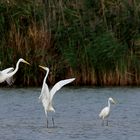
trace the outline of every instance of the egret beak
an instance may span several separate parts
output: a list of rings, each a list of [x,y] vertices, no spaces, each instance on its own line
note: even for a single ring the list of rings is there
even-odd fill
[[[25,63],[29,65],[31,64],[29,63],[28,62],[24,60],[23,63]]]
[[[43,66],[39,65],[39,67],[45,70],[47,69]]]
[[[112,102],[113,104],[117,104],[117,103],[113,98]]]

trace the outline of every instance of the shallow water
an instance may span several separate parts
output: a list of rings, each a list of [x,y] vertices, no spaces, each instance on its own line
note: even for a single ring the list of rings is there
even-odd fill
[[[123,88],[62,88],[54,97],[54,105],[56,112],[48,114],[49,124],[49,128],[46,127],[46,120],[42,104],[38,101],[38,97],[41,89],[31,88],[33,89],[11,89],[1,88],[0,91],[0,139],[3,140],[73,140],[94,140],[92,139],[101,140],[109,140],[107,139],[116,140],[136,140],[140,139],[140,88],[128,88]],[[110,96],[117,100],[117,105],[111,105],[111,114],[109,118],[109,126],[102,126],[101,121],[98,117],[99,112],[103,107],[107,105],[107,100]],[[51,118],[53,116],[55,120],[55,126],[53,129]]]

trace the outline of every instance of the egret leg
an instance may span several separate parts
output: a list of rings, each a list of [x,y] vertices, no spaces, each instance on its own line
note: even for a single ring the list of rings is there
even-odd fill
[[[53,128],[55,125],[53,116],[52,118]]]
[[[102,121],[102,126],[104,126],[104,118]]]
[[[48,127],[48,123],[49,123],[47,115],[47,111],[45,109],[45,113],[47,122],[47,129]]]
[[[47,129],[48,127],[48,118],[47,120]]]
[[[106,124],[108,127],[108,118],[107,120],[107,124]]]

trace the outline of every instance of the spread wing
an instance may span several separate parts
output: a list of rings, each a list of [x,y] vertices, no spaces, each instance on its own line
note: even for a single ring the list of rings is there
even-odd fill
[[[55,84],[52,89],[51,88],[50,95],[51,95],[50,100],[52,100],[55,93],[65,85],[69,83],[70,83],[75,80],[75,78],[71,78],[71,79],[62,80]]]

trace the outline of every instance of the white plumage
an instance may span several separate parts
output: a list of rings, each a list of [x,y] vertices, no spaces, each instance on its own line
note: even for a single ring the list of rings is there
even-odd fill
[[[47,112],[55,112],[55,109],[53,108],[52,101],[55,94],[55,93],[65,85],[69,83],[70,83],[75,80],[75,78],[65,79],[67,80],[62,80],[55,84],[49,92],[48,84],[47,86],[46,81],[49,71],[49,68],[42,66],[38,66],[40,67],[45,70],[46,70],[46,75],[43,81],[43,83],[41,93],[39,97],[39,98],[42,102],[44,109],[46,117],[47,119]],[[54,120],[52,117],[53,125],[54,127]],[[47,128],[48,126],[48,118],[47,120]]]
[[[103,121],[103,125],[104,123],[105,118],[108,118],[110,114],[110,102],[114,104],[115,104],[115,100],[114,102],[113,98],[110,97],[108,100],[108,106],[104,107],[101,111],[99,115],[99,116]],[[107,121],[107,126],[108,124],[108,119]]]
[[[20,58],[17,63],[16,66],[15,71],[13,67],[8,68],[1,71],[0,72],[0,83],[4,82],[5,80],[10,86],[13,82],[13,78],[12,78],[14,74],[18,71],[20,62],[22,62],[28,64],[30,64],[28,62],[21,58]]]

